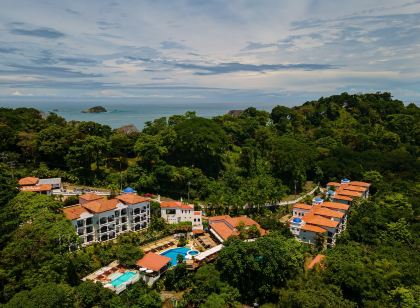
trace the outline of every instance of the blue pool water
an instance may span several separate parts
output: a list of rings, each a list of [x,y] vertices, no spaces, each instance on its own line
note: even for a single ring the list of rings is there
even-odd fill
[[[115,287],[117,287],[126,282],[132,279],[135,274],[134,272],[125,272],[124,274],[115,279],[111,281],[111,284]]]
[[[191,256],[194,256],[199,254],[199,251],[193,250],[192,250],[187,253]]]
[[[171,265],[173,266],[177,265],[177,257],[178,255],[182,255],[184,260],[185,260],[185,257],[190,249],[191,248],[181,247],[177,247],[179,248],[174,248],[169,250],[162,253],[160,254],[162,255],[171,258]]]

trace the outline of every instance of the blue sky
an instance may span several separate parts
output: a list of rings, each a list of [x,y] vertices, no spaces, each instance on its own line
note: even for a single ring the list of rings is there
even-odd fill
[[[2,0],[0,14],[0,101],[80,99],[121,99],[167,102],[255,102],[277,102],[289,105],[345,91],[353,93],[362,92],[391,91],[395,97],[407,102],[420,102],[420,1],[388,0],[316,1],[290,1],[282,0],[238,1],[186,0],[172,1],[104,0],[90,1]]]

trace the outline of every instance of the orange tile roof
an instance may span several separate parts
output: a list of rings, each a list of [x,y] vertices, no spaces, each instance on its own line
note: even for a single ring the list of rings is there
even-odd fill
[[[36,185],[38,183],[39,179],[35,177],[24,177],[19,180],[19,185],[23,186],[24,185]]]
[[[116,207],[119,202],[117,199],[112,199],[108,200],[104,199],[100,199],[100,200],[91,201],[82,205],[82,206],[91,212],[95,213],[99,213],[112,210],[116,208]]]
[[[331,217],[338,218],[342,218],[344,215],[344,213],[339,211],[329,209],[325,207],[323,207],[314,211],[314,214],[318,215]]]
[[[194,211],[194,215],[199,216],[201,215],[201,211]]]
[[[324,233],[328,231],[320,227],[314,225],[306,224],[302,226],[301,229],[302,230],[318,233]]]
[[[339,195],[353,197],[361,197],[362,195],[362,193],[361,192],[346,190],[348,189],[342,189],[337,192]]]
[[[360,192],[364,192],[368,189],[366,187],[356,186],[354,186],[350,184],[349,184],[345,186],[344,187],[345,190],[356,191]]]
[[[39,192],[48,191],[52,190],[52,185],[50,184],[40,184],[42,185],[30,186],[25,186],[21,187],[22,192],[23,191],[32,192]]]
[[[341,183],[335,182],[329,182],[328,181],[327,186],[333,186],[338,187],[342,184]]]
[[[349,205],[341,203],[335,202],[331,202],[327,201],[322,204],[322,207],[333,209],[347,210],[349,209]]]
[[[338,227],[336,226],[340,223],[339,222],[328,219],[324,217],[312,214],[308,214],[304,216],[303,215],[303,220],[307,223],[315,225],[328,227],[333,228]]]
[[[353,201],[353,198],[348,197],[346,196],[340,195],[336,195],[332,198],[335,199],[349,201]]]
[[[307,269],[312,269],[315,265],[320,263],[325,259],[325,255],[318,254],[307,266]]]
[[[102,199],[104,198],[93,193],[87,193],[82,195],[81,196],[80,194],[79,199],[82,199],[86,201],[90,201]]]
[[[356,186],[367,187],[367,188],[371,186],[371,184],[366,182],[356,181],[352,181],[351,180],[350,185]]]
[[[120,195],[115,198],[125,203],[128,204],[135,204],[150,201],[150,198],[140,196],[135,193],[128,193],[126,194]]]
[[[171,258],[164,256],[151,252],[149,252],[141,259],[136,262],[136,264],[140,267],[146,268],[154,271],[157,272],[159,271],[166,266],[171,262]]]
[[[237,231],[236,233],[235,230],[230,228],[229,227],[226,223],[222,222],[213,222],[211,225],[211,229],[213,229],[223,240],[227,240],[230,236],[235,235],[237,235]]]
[[[87,213],[88,213],[86,209],[82,206],[78,204],[78,205],[71,206],[69,207],[63,208],[64,215],[65,215],[67,219],[72,220],[74,220],[80,218],[81,214],[86,212]]]
[[[310,210],[312,209],[312,206],[310,205],[305,204],[301,203],[296,203],[293,207],[293,208],[297,208],[301,209]]]
[[[213,216],[208,218],[209,221],[211,222],[215,221],[224,220],[231,218],[230,216],[226,215],[221,215],[217,216]]]
[[[193,210],[194,206],[193,205],[185,204],[179,201],[164,201],[160,203],[161,208],[175,208],[187,210]]]

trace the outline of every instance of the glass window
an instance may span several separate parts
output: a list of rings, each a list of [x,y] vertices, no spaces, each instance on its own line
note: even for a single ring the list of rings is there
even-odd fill
[[[91,217],[90,217],[86,219],[86,225],[91,225],[93,221]]]

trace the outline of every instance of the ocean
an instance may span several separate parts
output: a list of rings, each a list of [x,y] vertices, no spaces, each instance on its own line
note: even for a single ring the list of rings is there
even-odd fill
[[[209,118],[219,115],[225,114],[231,110],[244,109],[251,107],[255,107],[260,110],[271,111],[276,104],[272,103],[175,103],[177,102],[165,103],[129,102],[90,102],[88,103],[67,101],[62,103],[54,102],[45,102],[24,101],[9,103],[0,102],[0,107],[9,107],[13,108],[22,107],[32,107],[44,112],[54,112],[68,120],[91,121],[111,126],[113,128],[118,128],[125,125],[133,124],[139,129],[143,129],[145,122],[162,117],[168,117],[172,115],[181,115],[188,111],[195,111],[198,116]],[[82,113],[81,111],[94,106],[102,106],[106,108],[108,112],[95,114],[87,113]]]

